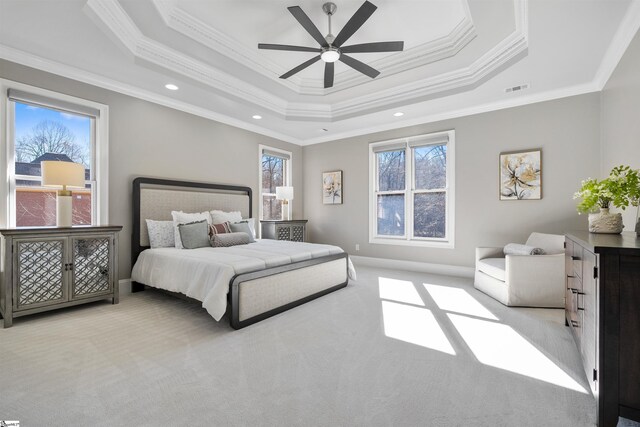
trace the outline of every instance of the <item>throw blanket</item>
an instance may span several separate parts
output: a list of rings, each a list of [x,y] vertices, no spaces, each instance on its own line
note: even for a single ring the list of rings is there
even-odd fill
[[[543,255],[546,253],[543,249],[521,244],[510,243],[505,246],[503,251],[505,255]]]

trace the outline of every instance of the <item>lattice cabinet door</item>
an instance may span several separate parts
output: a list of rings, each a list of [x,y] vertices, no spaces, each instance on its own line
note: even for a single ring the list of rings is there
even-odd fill
[[[72,299],[76,299],[111,293],[113,284],[113,270],[112,266],[113,260],[113,238],[107,234],[103,236],[77,237],[71,238],[72,254],[72,280],[71,285]]]
[[[300,242],[304,242],[305,240],[305,225],[303,224],[301,225],[291,225],[291,240],[293,241]]]
[[[291,240],[291,227],[288,225],[277,225],[276,228],[276,239],[279,240]]]
[[[66,263],[65,258],[67,239],[63,238],[48,238],[46,239],[16,239],[14,245],[14,298],[14,310],[20,310],[30,308],[35,308],[59,303],[67,299],[67,288],[65,284],[65,271]]]

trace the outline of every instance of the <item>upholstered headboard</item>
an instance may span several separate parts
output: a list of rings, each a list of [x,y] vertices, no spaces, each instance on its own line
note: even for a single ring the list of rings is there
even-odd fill
[[[171,211],[200,212],[212,210],[235,211],[240,211],[244,219],[252,216],[252,191],[250,187],[207,183],[171,180],[143,177],[139,177],[133,180],[133,218],[132,249],[131,253],[133,266],[140,252],[149,248],[149,243],[146,219],[161,220],[172,220]]]

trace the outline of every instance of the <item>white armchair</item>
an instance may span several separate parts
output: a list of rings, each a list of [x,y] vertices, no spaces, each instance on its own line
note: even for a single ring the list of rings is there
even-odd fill
[[[480,247],[476,248],[476,266],[474,282],[474,287],[508,306],[549,307],[564,307],[564,277],[565,273],[564,248],[564,236],[534,232],[528,238],[526,245],[544,249],[546,255],[504,255],[502,247],[498,248]]]

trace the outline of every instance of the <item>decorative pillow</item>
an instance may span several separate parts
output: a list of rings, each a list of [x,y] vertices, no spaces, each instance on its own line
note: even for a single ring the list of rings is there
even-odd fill
[[[247,222],[248,225],[250,230],[251,230],[251,234],[254,239],[256,238],[256,228],[255,226],[256,222],[255,218],[248,218],[246,219],[242,219],[241,223],[243,222]]]
[[[193,213],[187,213],[180,211],[171,211],[172,216],[174,225],[174,229],[175,247],[179,249],[183,249],[183,246],[181,242],[180,234],[178,230],[178,225],[197,221],[206,220],[208,224],[211,224],[211,217],[209,212]]]
[[[206,220],[202,220],[185,224],[179,224],[178,227],[182,244],[185,249],[194,249],[202,247],[209,247],[210,243],[208,235],[208,224]]]
[[[250,237],[247,233],[243,232],[231,232],[233,233],[217,234],[212,237],[211,246],[216,247],[228,247],[238,245],[246,244],[250,243]]]
[[[224,223],[216,224],[211,224],[210,226],[209,235],[212,236],[216,234],[232,233],[232,230],[229,222],[222,222]]]
[[[148,219],[146,219],[150,244],[150,248],[173,247],[175,246],[174,228],[173,221],[159,221]]]
[[[243,222],[233,223],[235,224],[230,224],[231,230],[233,232],[243,232],[247,234],[250,238],[250,243],[256,242],[255,241],[251,228],[250,230],[249,222],[245,221],[241,221]]]
[[[210,213],[212,221],[211,224],[219,224],[225,222],[234,223],[242,221],[242,215],[240,211],[227,212],[219,210],[211,210]]]
[[[513,243],[509,243],[504,247],[503,251],[505,255],[545,255],[545,250],[531,246]]]

